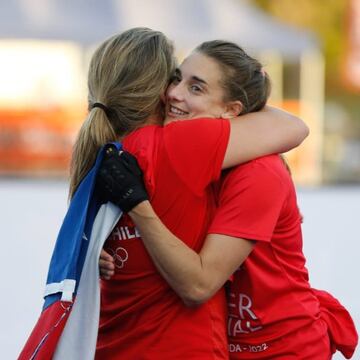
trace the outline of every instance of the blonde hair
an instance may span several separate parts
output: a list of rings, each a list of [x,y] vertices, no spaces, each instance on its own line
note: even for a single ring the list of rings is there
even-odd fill
[[[173,54],[173,46],[163,33],[146,28],[133,28],[112,37],[103,42],[97,49],[91,59],[88,74],[88,115],[80,129],[73,150],[70,171],[70,177],[69,198],[71,199],[79,185],[93,165],[99,148],[109,142],[117,140],[141,126],[145,124],[150,116],[156,115],[160,116],[161,103],[160,96],[165,91],[175,67],[175,60]],[[92,107],[96,102],[105,106],[105,110],[100,107]]]

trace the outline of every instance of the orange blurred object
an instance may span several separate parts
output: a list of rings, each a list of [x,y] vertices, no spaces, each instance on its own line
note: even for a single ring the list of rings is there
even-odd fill
[[[68,172],[71,150],[75,135],[85,115],[84,109],[74,108],[59,108],[33,109],[0,109],[0,175],[65,176]]]

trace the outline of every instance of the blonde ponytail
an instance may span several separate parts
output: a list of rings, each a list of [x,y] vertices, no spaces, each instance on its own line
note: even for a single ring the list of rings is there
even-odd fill
[[[91,59],[88,74],[88,97],[89,113],[78,134],[73,150],[70,172],[69,200],[73,197],[80,183],[94,164],[99,148],[105,144],[119,139],[147,123],[150,117],[157,116],[161,122],[160,114],[161,104],[160,95],[164,93],[175,68],[175,59],[173,55],[173,46],[165,36],[160,32],[145,28],[133,28],[106,40],[98,47]]]
[[[89,113],[85,121],[82,125],[77,136],[73,149],[70,171],[71,175],[70,180],[69,195],[69,199],[71,199],[83,178],[84,178],[95,162],[98,150],[104,145],[109,142],[116,141],[117,137],[104,111],[98,108],[93,108]]]

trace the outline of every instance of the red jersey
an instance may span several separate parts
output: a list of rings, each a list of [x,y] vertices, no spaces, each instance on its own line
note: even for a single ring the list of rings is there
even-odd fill
[[[255,358],[275,353],[271,348],[273,341],[310,324],[319,317],[319,303],[308,282],[308,274],[302,249],[301,216],[298,209],[295,189],[290,175],[278,155],[271,155],[254,160],[232,169],[224,178],[220,192],[219,207],[208,232],[242,238],[256,240],[256,245],[249,256],[235,273],[228,287],[228,336],[230,356],[232,359]],[[326,326],[320,330],[326,333]]]
[[[101,313],[96,358],[100,360],[111,359],[182,359],[206,360],[228,358],[226,335],[226,303],[224,291],[220,290],[209,302],[197,307],[186,307],[180,298],[159,274],[147,252],[137,231],[130,217],[125,215],[121,219],[105,243],[105,249],[115,257],[115,274],[110,281],[101,281]],[[177,121],[163,127],[157,126],[146,126],[127,136],[123,142],[124,148],[136,156],[143,171],[146,184],[154,210],[167,227],[178,237],[184,240],[188,246],[197,251],[201,249],[209,225],[210,215],[214,213],[215,205],[213,193],[210,184],[219,178],[229,136],[230,126],[228,120],[204,119],[187,121]]]

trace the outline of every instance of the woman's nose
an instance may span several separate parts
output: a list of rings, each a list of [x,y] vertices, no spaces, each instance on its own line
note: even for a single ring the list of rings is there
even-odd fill
[[[179,101],[183,100],[183,93],[181,84],[170,84],[167,90],[167,98],[168,100]]]

